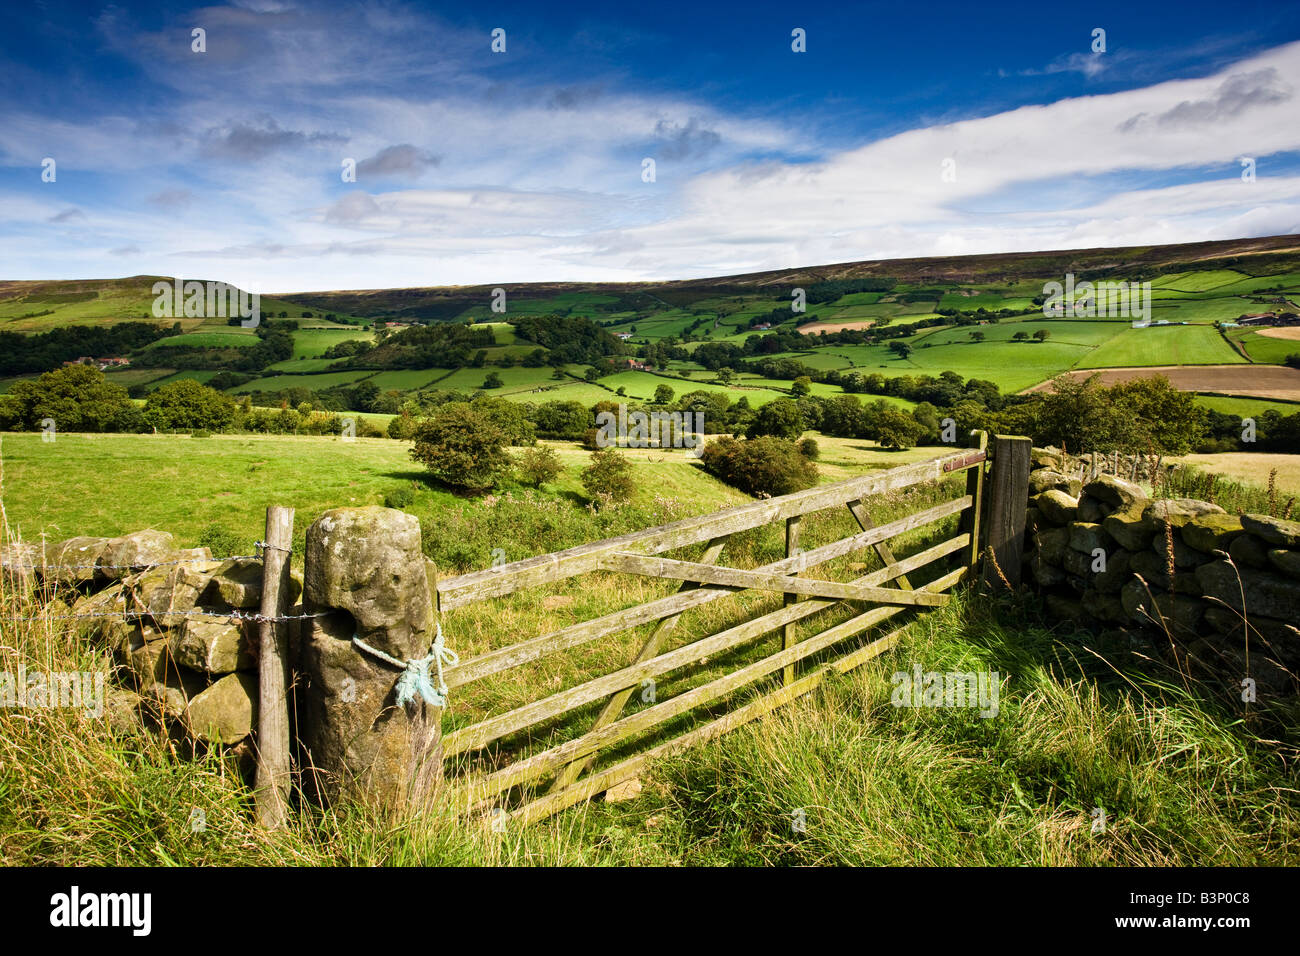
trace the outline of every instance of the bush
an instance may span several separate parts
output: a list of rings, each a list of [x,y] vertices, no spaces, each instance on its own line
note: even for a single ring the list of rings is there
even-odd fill
[[[632,467],[627,458],[612,447],[595,450],[592,455],[591,464],[581,472],[583,487],[592,498],[617,503],[628,501],[635,492],[635,485],[632,478]]]
[[[762,436],[742,441],[729,437],[718,438],[705,446],[701,460],[706,471],[728,484],[756,496],[774,496],[787,494],[810,487],[816,483],[819,472],[811,460],[803,455],[795,442],[770,436]]]
[[[410,440],[414,438],[417,425],[416,421],[408,412],[404,411],[391,419],[386,429],[388,437],[399,440]]]
[[[402,486],[385,493],[384,503],[385,507],[400,510],[405,510],[411,507],[416,497],[415,491],[410,486]]]
[[[212,436],[212,432],[206,429],[198,429],[191,433],[191,438],[209,438]]]
[[[801,440],[797,446],[800,454],[808,460],[813,461],[818,460],[820,452],[818,442],[814,439],[809,437]]]
[[[487,490],[493,487],[510,467],[511,460],[505,449],[507,437],[491,418],[468,403],[454,402],[441,406],[432,417],[418,423],[414,430],[411,457],[424,465],[434,477],[448,486],[473,491]]]
[[[516,460],[516,467],[523,482],[537,488],[544,483],[553,482],[564,470],[559,458],[554,450],[546,446],[537,446],[525,450]]]

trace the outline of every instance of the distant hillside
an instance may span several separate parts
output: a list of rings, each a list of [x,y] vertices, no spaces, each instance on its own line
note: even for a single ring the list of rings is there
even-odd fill
[[[129,321],[164,321],[169,326],[176,320],[188,331],[204,323],[201,318],[158,319],[153,316],[152,307],[155,300],[152,288],[157,281],[172,281],[170,276],[138,275],[119,279],[41,281],[0,280],[0,331],[25,332],[41,332],[70,325],[104,326]],[[271,315],[287,312],[297,319],[304,307],[273,296],[262,296],[261,303],[262,314]]]
[[[609,296],[608,312],[637,311],[656,301],[661,305],[681,305],[712,296],[778,292],[785,298],[792,286],[873,277],[892,278],[903,284],[1001,283],[1012,285],[1025,280],[1059,277],[1070,271],[1081,277],[1141,279],[1168,272],[1230,268],[1257,276],[1300,268],[1300,235],[1280,236],[1167,245],[861,261],[711,278],[655,283],[502,283],[512,300],[550,299],[576,294]],[[495,285],[477,285],[276,294],[278,298],[290,303],[357,316],[431,320],[450,319],[475,306],[485,306]]]
[[[791,287],[877,278],[908,286],[997,283],[1012,286],[1027,280],[1059,277],[1068,272],[1093,279],[1109,277],[1139,279],[1171,272],[1229,268],[1255,276],[1300,269],[1300,235],[1170,245],[859,261],[737,275],[655,283],[504,283],[511,303],[546,301],[548,308],[569,299],[585,311],[632,314],[683,306],[716,296],[770,296],[787,299]],[[0,280],[0,329],[8,331],[42,331],[71,324],[106,325],[129,320],[152,320],[153,284],[166,276],[142,275],[116,279],[40,281]],[[341,324],[374,317],[402,321],[449,320],[469,311],[477,318],[488,318],[492,285],[279,293],[262,296],[263,313],[298,318],[305,309],[319,319],[331,313]],[[180,319],[187,331],[201,324],[201,320]]]

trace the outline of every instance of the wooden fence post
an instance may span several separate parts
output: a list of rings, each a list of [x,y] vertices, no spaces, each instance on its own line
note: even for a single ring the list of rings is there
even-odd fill
[[[972,569],[972,577],[981,553],[982,515],[985,505],[985,464],[981,463],[968,470],[966,492],[972,499],[972,507],[961,516],[960,531],[972,535],[968,556],[964,563]],[[985,452],[988,450],[988,433],[982,430],[975,433],[977,450]]]
[[[800,551],[801,516],[795,515],[787,519],[785,531],[786,557],[795,557]],[[790,649],[796,642],[797,625],[792,622],[783,627],[782,649]],[[789,687],[795,680],[795,667],[791,663],[782,670],[782,684]],[[783,603],[786,607],[802,599],[799,595],[787,592],[784,596]]]
[[[1027,437],[1005,436],[994,436],[987,513],[987,536],[982,580],[996,589],[1006,586],[1014,587],[1019,585],[1028,500],[1028,480],[1031,462],[1032,440]]]
[[[287,691],[287,631],[283,622],[276,620],[284,615],[283,595],[288,593],[294,509],[280,506],[268,506],[266,516],[263,580],[258,662],[259,675],[258,760],[255,787],[255,800],[258,820],[261,825],[272,829],[284,826],[287,821],[290,784],[290,748]]]

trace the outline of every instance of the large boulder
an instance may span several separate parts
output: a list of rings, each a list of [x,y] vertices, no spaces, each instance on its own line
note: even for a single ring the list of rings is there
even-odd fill
[[[1143,515],[1145,504],[1139,501],[1129,506],[1117,510],[1106,516],[1102,522],[1103,528],[1119,545],[1127,550],[1137,552],[1149,547],[1154,536],[1154,526],[1145,520]]]
[[[1090,587],[1081,594],[1081,601],[1083,605],[1093,617],[1109,623],[1120,624],[1128,623],[1129,618],[1119,593],[1105,592]],[[1115,592],[1121,590],[1115,587]]]
[[[1244,529],[1276,548],[1300,548],[1300,522],[1256,514],[1246,514],[1241,519]]]
[[[1236,611],[1282,620],[1300,620],[1300,581],[1269,572],[1235,567],[1227,561],[1214,561],[1197,567],[1195,574],[1205,596],[1216,599]]]
[[[65,587],[79,587],[94,581],[97,565],[109,542],[109,538],[80,536],[61,541],[47,548],[45,555],[46,566],[43,576],[46,581],[53,581]]]
[[[1144,510],[1144,519],[1150,522],[1155,533],[1163,535],[1166,525],[1176,530],[1206,515],[1224,515],[1224,510],[1216,505],[1195,499],[1178,498],[1176,499],[1162,499],[1149,502]]]
[[[1051,489],[1040,494],[1032,501],[1047,520],[1054,525],[1066,525],[1075,519],[1078,504],[1076,500],[1061,490]]]
[[[1070,532],[1069,527],[1055,527],[1038,533],[1035,537],[1036,551],[1042,561],[1050,565],[1060,567],[1069,544]]]
[[[172,627],[182,624],[196,607],[200,597],[211,584],[211,577],[202,571],[183,565],[166,565],[148,571],[134,581],[133,587],[140,604],[161,627]]]
[[[1069,548],[1075,551],[1091,555],[1098,549],[1105,551],[1114,545],[1113,541],[1100,524],[1091,524],[1083,522],[1075,522],[1070,527],[1070,534],[1068,544]]]
[[[1268,559],[1273,568],[1287,576],[1296,579],[1300,579],[1300,551],[1287,550],[1278,548],[1268,551]],[[1297,608],[1297,619],[1300,619],[1300,608]]]
[[[1197,550],[1208,554],[1216,550],[1227,551],[1232,541],[1243,534],[1243,525],[1239,517],[1222,513],[1209,513],[1197,516],[1181,527],[1181,538],[1186,544]]]
[[[1051,588],[1065,581],[1065,575],[1059,567],[1059,560],[1056,566],[1046,561],[1039,549],[1034,549],[1025,556],[1024,563],[1026,568],[1036,584],[1041,588]]]
[[[1048,490],[1059,490],[1073,497],[1077,497],[1081,489],[1081,481],[1077,478],[1065,475],[1055,470],[1045,468],[1030,472],[1029,479],[1030,495],[1036,495]]]
[[[1062,468],[1062,457],[1059,449],[1050,446],[1045,448],[1031,448],[1031,461],[1033,469],[1050,469],[1058,471]]]
[[[138,572],[173,559],[175,550],[172,535],[166,532],[149,529],[111,539],[105,545],[96,562],[98,573],[107,580],[119,580],[134,572]]]
[[[1112,475],[1100,475],[1083,486],[1082,494],[1094,498],[1115,508],[1126,508],[1136,502],[1145,500],[1147,496],[1141,487],[1134,483]]]
[[[394,689],[401,670],[357,647],[353,636],[401,662],[427,656],[434,637],[433,597],[422,552],[419,523],[414,516],[392,509],[369,507],[331,510],[320,517],[307,531],[303,609],[312,616],[302,640],[301,664],[306,683],[300,695],[299,733],[313,771],[307,782],[321,798],[330,799],[342,792],[395,809],[424,802],[441,765],[440,710],[420,699],[398,708]]]
[[[195,739],[207,743],[234,744],[248,736],[256,726],[258,707],[258,687],[256,678],[251,674],[235,673],[222,677],[190,699],[186,713],[188,729]]]
[[[252,668],[254,662],[249,635],[244,624],[222,619],[189,618],[171,639],[171,654],[179,664],[204,673],[219,675]]]
[[[1234,562],[1243,567],[1265,570],[1271,566],[1268,557],[1269,548],[1261,539],[1249,534],[1242,534],[1231,541],[1228,550],[1230,556]]]

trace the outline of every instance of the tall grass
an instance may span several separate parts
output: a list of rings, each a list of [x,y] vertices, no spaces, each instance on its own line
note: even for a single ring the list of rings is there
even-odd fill
[[[998,603],[969,595],[910,625],[900,647],[743,729],[651,768],[636,800],[580,806],[532,827],[495,832],[480,819],[458,819],[443,811],[399,821],[363,805],[299,806],[289,828],[271,834],[255,826],[248,789],[234,756],[183,754],[166,734],[137,721],[96,719],[72,709],[0,709],[0,863],[79,865],[632,865],[639,864],[1294,865],[1300,861],[1300,796],[1295,709],[1245,712],[1211,690],[1177,680],[1131,650],[1041,619],[1028,596]],[[40,617],[41,608],[63,614],[75,594],[37,594],[32,583],[0,576],[0,671],[112,671],[112,655],[72,622]],[[1001,678],[998,716],[982,719],[975,710],[900,708],[890,705],[891,674],[915,664],[928,671],[997,670]],[[541,598],[486,604],[454,631],[465,640],[513,640],[548,623]],[[781,556],[779,528],[738,536],[734,559],[755,565]],[[544,679],[570,683],[588,667],[626,661],[636,641],[618,650],[598,646]],[[604,591],[574,589],[575,610],[645,598],[610,584]],[[538,688],[506,685],[504,703],[460,695],[453,708],[495,710]],[[742,608],[684,621],[682,641],[717,627]],[[842,517],[807,523],[808,544],[843,534]],[[507,507],[495,532],[526,516],[523,500]],[[583,518],[540,548],[594,530]],[[1105,832],[1092,832],[1097,810],[1105,813]],[[897,501],[892,506],[912,512],[924,503]],[[539,510],[532,530],[551,519]]]
[[[1281,491],[1277,485],[1277,469],[1272,469],[1265,487],[1233,480],[1193,466],[1181,465],[1169,470],[1156,486],[1155,493],[1161,498],[1193,498],[1217,504],[1230,514],[1254,513],[1292,519],[1299,513],[1296,497]]]

